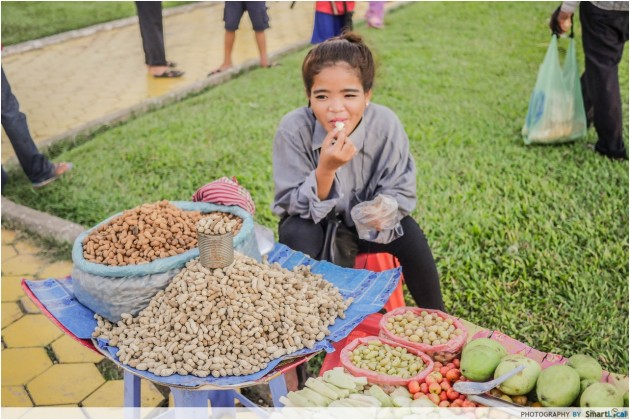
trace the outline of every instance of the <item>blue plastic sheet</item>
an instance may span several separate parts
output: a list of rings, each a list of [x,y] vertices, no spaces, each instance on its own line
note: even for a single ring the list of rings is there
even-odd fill
[[[346,318],[337,320],[329,329],[331,334],[315,344],[313,349],[303,349],[270,362],[265,369],[250,375],[215,378],[211,377],[201,378],[191,375],[184,376],[176,374],[166,377],[157,376],[147,371],[140,371],[128,366],[124,368],[143,378],[170,386],[179,386],[195,388],[205,385],[220,387],[232,387],[236,385],[261,379],[282,361],[322,351],[334,351],[331,342],[337,342],[348,336],[353,329],[367,316],[380,310],[384,305],[397,286],[401,273],[401,268],[376,273],[371,271],[342,268],[327,262],[314,260],[281,244],[276,244],[268,256],[269,263],[275,262],[290,270],[297,265],[310,265],[312,272],[319,274],[337,287],[344,298],[353,297],[354,301],[346,311]],[[26,281],[27,285],[36,297],[59,322],[78,338],[89,339],[96,325],[93,312],[77,301],[73,293],[71,278],[58,280],[52,279],[41,281]],[[116,353],[119,348],[107,346],[107,340],[97,339],[95,345],[111,359],[119,363]]]

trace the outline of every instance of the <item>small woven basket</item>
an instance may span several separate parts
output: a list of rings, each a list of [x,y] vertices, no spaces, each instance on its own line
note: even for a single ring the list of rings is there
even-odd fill
[[[200,261],[203,267],[210,268],[223,268],[229,266],[234,261],[233,238],[233,234],[229,232],[225,234],[217,235],[209,235],[197,232],[198,236],[198,241]]]

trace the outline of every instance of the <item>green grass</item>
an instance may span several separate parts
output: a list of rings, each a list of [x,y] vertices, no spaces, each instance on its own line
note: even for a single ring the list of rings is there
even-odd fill
[[[418,205],[413,214],[425,231],[438,265],[447,311],[486,328],[497,329],[540,350],[566,355],[583,352],[597,357],[606,370],[628,373],[628,164],[603,159],[583,146],[596,140],[593,130],[585,140],[558,146],[524,146],[520,134],[530,94],[550,39],[546,21],[557,3],[455,3],[425,2],[410,4],[388,15],[384,31],[369,31],[360,25],[379,62],[373,101],[392,107],[405,125],[417,165]],[[275,229],[277,220],[268,209],[272,201],[271,146],[276,127],[283,114],[306,103],[299,73],[305,50],[289,55],[275,71],[256,70],[186,100],[102,132],[77,147],[56,148],[56,158],[75,162],[75,169],[64,179],[41,191],[32,190],[23,174],[14,171],[4,194],[11,199],[90,227],[118,211],[161,199],[186,200],[202,185],[221,176],[235,175],[251,193],[257,205],[256,221]],[[628,63],[626,50],[620,70],[625,122],[628,118]]]
[[[2,20],[1,24],[2,36],[2,44],[6,46],[15,44],[93,25],[136,15],[136,9],[134,3],[130,1],[121,2],[116,1],[2,1],[1,6]],[[185,4],[190,2],[166,1],[162,3],[164,8]]]

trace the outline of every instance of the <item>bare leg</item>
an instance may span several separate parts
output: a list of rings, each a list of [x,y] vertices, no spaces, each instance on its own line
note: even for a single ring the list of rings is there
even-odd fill
[[[220,68],[222,71],[232,67],[232,54],[233,48],[235,41],[235,37],[236,31],[226,31],[224,39],[224,59],[223,63]]]
[[[255,32],[255,37],[260,57],[260,67],[268,67],[269,63],[267,58],[266,39],[264,30]]]

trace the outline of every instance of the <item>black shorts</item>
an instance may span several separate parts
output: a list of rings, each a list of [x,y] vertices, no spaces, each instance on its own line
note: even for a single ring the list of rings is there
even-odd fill
[[[267,11],[266,2],[262,1],[225,1],[224,14],[225,29],[228,31],[235,31],[238,29],[240,21],[246,9],[253,27],[254,31],[258,32],[263,31],[269,28],[269,18]]]

